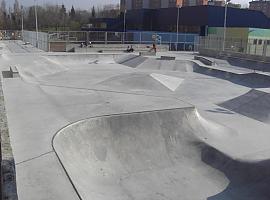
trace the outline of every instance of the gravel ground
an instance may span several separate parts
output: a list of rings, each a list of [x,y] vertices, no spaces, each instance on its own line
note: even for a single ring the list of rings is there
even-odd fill
[[[17,200],[16,178],[15,165],[15,164],[10,143],[8,127],[6,113],[5,108],[4,97],[2,87],[1,75],[0,77],[0,125],[1,143],[2,163],[2,178],[1,176],[3,183],[2,190],[3,200]]]

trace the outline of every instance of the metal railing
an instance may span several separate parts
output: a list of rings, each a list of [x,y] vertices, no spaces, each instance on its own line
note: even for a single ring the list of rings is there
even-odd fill
[[[45,51],[67,51],[73,48],[80,48],[91,45],[95,46],[99,45],[105,48],[107,47],[116,48],[121,46],[123,48],[129,45],[150,45],[154,43],[162,46],[166,46],[168,50],[176,51],[174,50],[191,51],[196,51],[198,44],[198,34],[181,33],[151,32],[140,32],[136,31],[130,32],[113,32],[91,31],[88,32],[84,31],[48,32],[38,32],[38,37],[36,32],[32,31],[23,31],[22,36],[23,41],[31,43],[32,45],[41,49]]]
[[[48,39],[50,43],[62,43],[60,42],[66,43],[66,46],[73,46],[75,47],[92,45],[97,44],[105,45],[116,44],[147,44],[149,45],[155,43],[159,45],[167,45],[170,50],[177,50],[194,51],[196,46],[197,46],[198,36],[197,34],[180,33],[178,34],[174,33],[154,32],[139,32],[135,31],[131,32],[109,32],[91,31],[87,32],[83,31],[70,31],[66,32],[48,32]]]

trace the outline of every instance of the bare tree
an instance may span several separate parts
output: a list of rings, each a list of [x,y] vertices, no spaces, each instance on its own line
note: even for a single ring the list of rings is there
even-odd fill
[[[91,17],[94,18],[96,17],[96,13],[95,8],[93,5],[91,12]]]

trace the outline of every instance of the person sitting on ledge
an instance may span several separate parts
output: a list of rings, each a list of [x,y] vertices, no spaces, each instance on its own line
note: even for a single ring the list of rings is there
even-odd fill
[[[132,44],[130,48],[128,45],[126,52],[130,53],[133,52],[134,52],[134,50],[132,46]]]

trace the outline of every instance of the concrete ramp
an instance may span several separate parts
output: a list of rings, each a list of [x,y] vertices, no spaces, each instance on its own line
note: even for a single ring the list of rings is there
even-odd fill
[[[175,91],[180,85],[184,80],[185,79],[181,79],[177,77],[164,75],[162,74],[152,73],[150,76],[154,78],[154,79],[158,81],[172,91]]]
[[[252,89],[247,93],[235,98],[219,104],[218,105],[227,109],[246,116],[262,122],[269,123],[270,123],[270,94],[265,92]]]
[[[30,64],[27,57],[25,58],[26,62],[21,64],[17,64],[16,66],[20,75],[20,77],[24,80],[28,82],[36,82],[39,78],[43,76],[52,75],[58,73],[64,72],[64,71],[68,70],[65,66],[60,63],[54,62],[49,60],[42,56],[37,56],[36,59],[34,59]]]
[[[146,60],[137,66],[138,69],[157,70],[176,71],[187,72],[191,72],[198,68],[198,64],[197,64],[194,62],[187,60],[164,60],[152,58],[147,58]]]
[[[156,80],[150,75],[146,73],[127,73],[129,74],[119,75],[115,76],[107,79],[97,84],[103,86],[104,86],[108,88],[112,87],[115,88],[129,92],[132,91],[146,91],[144,90],[151,91],[168,92],[168,91],[172,89],[170,88],[177,89],[175,88],[178,83],[171,83],[168,88],[162,81],[158,81]]]
[[[113,54],[100,54],[94,53],[96,54],[68,54],[50,55],[45,57],[52,62],[53,62],[65,65],[70,65],[89,64],[103,64],[101,63],[108,64],[113,64],[115,63],[114,59],[115,55]]]
[[[130,67],[135,68],[139,65],[147,60],[149,58],[144,57],[134,54],[129,54],[125,55],[117,56],[115,59],[117,63]]]
[[[226,199],[240,200],[269,199],[270,195],[268,187],[263,187],[270,183],[266,177],[269,176],[269,161],[260,166],[261,172],[255,171],[261,163],[238,161],[233,159],[215,148],[211,147],[209,143],[224,144],[228,149],[232,149],[233,142],[226,143],[227,139],[233,137],[227,129],[216,124],[208,122],[200,117],[194,108],[186,107],[177,109],[131,113],[97,117],[80,121],[65,127],[57,133],[53,141],[53,147],[79,195],[84,200],[149,200],[180,200],[203,200],[209,199],[222,200]]]

